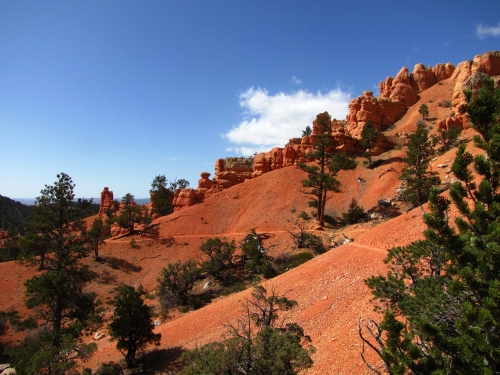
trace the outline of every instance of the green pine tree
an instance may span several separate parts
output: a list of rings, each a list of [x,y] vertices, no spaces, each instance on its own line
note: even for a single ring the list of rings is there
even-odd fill
[[[161,334],[154,334],[154,324],[152,320],[151,309],[144,302],[139,292],[131,286],[122,284],[117,289],[118,293],[112,301],[115,308],[111,323],[109,325],[109,330],[111,338],[117,341],[117,349],[125,356],[125,360],[128,368],[134,367],[136,355],[147,347],[151,343],[158,345],[161,338]]]
[[[461,109],[468,114],[471,125],[480,133],[474,137],[474,144],[485,152],[474,157],[466,151],[464,145],[460,146],[452,168],[459,181],[450,187],[451,201],[441,196],[434,187],[429,195],[430,213],[423,216],[427,226],[424,240],[414,242],[408,246],[391,249],[386,260],[389,268],[387,276],[375,276],[366,280],[383,314],[383,320],[379,323],[370,320],[365,327],[360,326],[360,334],[364,343],[376,351],[382,360],[385,368],[380,370],[369,364],[377,373],[404,374],[497,374],[500,368],[500,283],[498,271],[500,267],[500,152],[500,89],[494,89],[493,80],[488,78],[483,80],[479,93],[465,92],[468,104]],[[453,224],[449,222],[449,206],[453,203],[459,213]],[[480,181],[476,184],[470,167],[472,163]]]
[[[297,163],[297,167],[304,171],[308,174],[308,178],[303,181],[303,186],[312,189],[308,192],[314,197],[309,203],[310,206],[317,208],[316,218],[320,225],[324,225],[324,213],[329,191],[335,192],[339,192],[341,183],[336,177],[341,170],[346,170],[355,169],[357,163],[345,154],[334,153],[331,134],[331,118],[327,111],[317,115],[316,119],[313,123],[313,138],[312,151],[304,155],[305,159],[310,159],[316,161],[314,165],[309,164],[302,162]]]
[[[363,156],[367,158],[369,163],[369,168],[373,167],[372,166],[372,162],[371,158],[372,154],[372,150],[378,138],[378,132],[377,130],[371,121],[367,121],[363,127],[361,134],[362,145],[365,150]]]
[[[415,133],[410,135],[410,140],[407,147],[407,154],[404,160],[406,164],[402,171],[400,178],[405,184],[403,194],[406,200],[416,206],[420,206],[427,201],[431,187],[439,185],[440,181],[437,172],[429,171],[429,165],[434,152],[431,141],[429,140],[428,133],[424,126],[418,125]]]
[[[35,211],[30,230],[20,241],[25,250],[36,248],[36,252],[30,252],[29,264],[39,264],[44,272],[26,281],[26,306],[35,310],[36,318],[48,327],[42,338],[43,346],[47,351],[41,351],[30,359],[17,356],[24,364],[36,373],[55,374],[72,367],[80,352],[89,354],[93,348],[78,341],[82,327],[95,308],[94,295],[85,291],[86,284],[91,281],[93,275],[83,264],[83,259],[88,256],[89,250],[73,233],[73,222],[82,216],[81,212],[91,203],[82,199],[78,204],[74,204],[74,184],[68,175],[61,173],[54,184],[45,186],[35,204]],[[21,350],[29,350],[31,344],[28,337],[21,346]],[[38,364],[32,361],[40,360]]]

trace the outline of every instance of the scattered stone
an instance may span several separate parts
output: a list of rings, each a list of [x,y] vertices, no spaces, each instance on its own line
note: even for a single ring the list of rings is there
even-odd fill
[[[370,216],[370,218],[375,220],[379,218],[378,214],[374,213],[373,212]]]
[[[162,322],[161,321],[160,319],[156,319],[155,321],[154,319],[154,326],[160,326]]]
[[[203,289],[204,290],[208,290],[212,284],[212,282],[210,281],[208,281],[204,284]]]
[[[448,166],[448,164],[444,163],[442,164],[438,164],[437,167],[440,168],[444,168]]]
[[[104,337],[105,337],[105,334],[103,332],[97,331],[94,335],[94,340],[98,341],[99,340]]]
[[[379,199],[378,202],[377,202],[379,206],[381,206],[386,207],[391,206],[391,202],[390,199]]]

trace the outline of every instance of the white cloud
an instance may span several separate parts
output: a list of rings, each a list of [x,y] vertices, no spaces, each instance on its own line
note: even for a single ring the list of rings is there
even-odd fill
[[[244,110],[245,119],[223,136],[236,146],[228,150],[244,155],[250,155],[256,152],[268,151],[273,147],[283,147],[290,138],[300,137],[303,129],[310,125],[318,113],[328,111],[332,118],[344,119],[348,112],[349,94],[338,89],[332,90],[324,94],[322,92],[312,93],[302,90],[291,93],[278,93],[274,95],[270,95],[267,90],[259,88],[255,89],[253,87],[240,95],[240,105]]]
[[[500,23],[496,26],[488,26],[481,24],[476,25],[476,35],[478,38],[483,39],[489,36],[496,37],[500,36]]]
[[[301,79],[294,76],[291,77],[291,82],[295,84],[301,84],[302,82],[302,80]]]

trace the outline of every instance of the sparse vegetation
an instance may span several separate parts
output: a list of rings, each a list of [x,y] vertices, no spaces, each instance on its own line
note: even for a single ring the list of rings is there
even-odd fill
[[[438,134],[431,137],[433,147],[440,145],[439,151],[444,152],[457,145],[458,139],[462,131],[462,128],[455,125],[453,125],[448,129],[438,129]]]
[[[438,106],[441,107],[446,108],[450,108],[452,105],[451,101],[447,100],[443,100],[445,101],[438,102]]]
[[[297,374],[300,370],[312,367],[312,360],[310,356],[315,350],[308,342],[303,348],[302,341],[305,336],[302,327],[295,323],[286,323],[280,319],[279,312],[288,311],[297,305],[296,301],[290,300],[284,296],[277,295],[273,290],[270,295],[263,286],[256,286],[251,299],[244,304],[245,315],[236,322],[227,322],[228,335],[222,342],[213,342],[197,348],[184,354],[183,359],[187,366],[181,373],[186,375],[225,374],[241,373],[252,374],[287,375]]]
[[[325,252],[325,248],[322,241],[321,237],[307,231],[304,222],[296,222],[296,231],[287,231],[291,236],[293,241],[297,248],[302,249],[306,248],[311,250],[317,253],[321,253]]]

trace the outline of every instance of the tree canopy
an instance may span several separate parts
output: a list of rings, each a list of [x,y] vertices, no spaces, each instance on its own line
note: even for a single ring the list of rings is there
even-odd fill
[[[468,116],[472,127],[479,132],[474,137],[474,144],[484,152],[473,157],[466,149],[465,145],[459,146],[452,169],[459,181],[450,186],[450,200],[432,188],[429,197],[430,213],[423,215],[427,228],[424,233],[425,239],[406,246],[391,249],[386,259],[389,269],[387,276],[374,276],[366,280],[383,314],[383,320],[379,323],[369,320],[365,326],[360,325],[360,334],[365,344],[374,349],[383,361],[384,369],[379,369],[369,364],[379,375],[384,370],[392,374],[497,374],[500,368],[500,284],[498,271],[500,267],[500,189],[500,89],[494,89],[493,79],[485,78],[479,91],[466,91],[465,95],[468,102],[462,109]],[[448,212],[452,203],[459,214],[451,224]],[[477,179],[470,169],[472,163]]]

